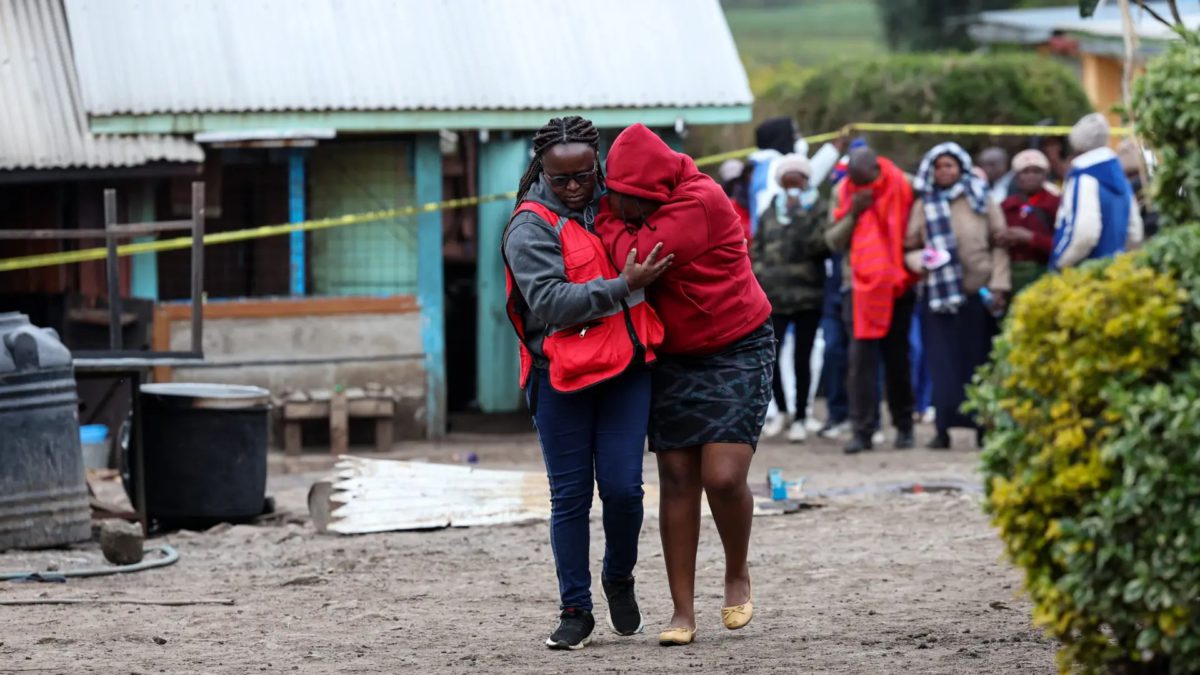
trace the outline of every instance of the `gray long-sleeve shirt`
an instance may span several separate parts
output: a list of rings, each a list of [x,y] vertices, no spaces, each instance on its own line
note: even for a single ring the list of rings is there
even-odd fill
[[[545,336],[559,329],[586,322],[610,314],[630,293],[624,278],[609,279],[597,278],[581,285],[567,280],[559,235],[553,229],[554,223],[547,223],[533,213],[523,211],[511,220],[503,235],[503,250],[520,295],[516,305],[524,324],[526,341],[537,367],[546,367],[548,363],[541,348]],[[596,197],[582,212],[571,210],[559,200],[542,178],[529,191],[525,199],[543,204],[553,212],[571,219],[591,230],[600,193],[597,186]]]

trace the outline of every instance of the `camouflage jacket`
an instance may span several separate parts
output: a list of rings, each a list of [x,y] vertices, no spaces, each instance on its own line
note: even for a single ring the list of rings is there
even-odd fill
[[[810,310],[821,310],[823,303],[826,258],[830,255],[823,233],[828,207],[821,199],[808,210],[794,212],[790,223],[785,225],[780,222],[773,204],[763,212],[751,248],[754,272],[772,304],[774,314],[788,314]]]

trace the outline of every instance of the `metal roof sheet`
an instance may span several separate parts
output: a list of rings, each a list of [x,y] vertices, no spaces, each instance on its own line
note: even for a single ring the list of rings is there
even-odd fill
[[[92,115],[210,112],[349,110],[491,110],[731,106],[753,103],[747,77],[717,0],[354,0],[65,0],[86,111]]]
[[[971,31],[973,37],[980,42],[1006,42],[1039,43],[1047,41],[1056,30],[1105,38],[1121,39],[1123,35],[1122,21],[1118,2],[1106,2],[1089,18],[1081,18],[1078,6],[988,11],[981,13]],[[1152,18],[1148,13],[1134,6],[1132,11],[1137,33],[1143,40],[1162,40],[1177,39],[1178,35]],[[1181,14],[1185,25],[1193,28],[1200,24],[1200,13],[1185,10]],[[1166,2],[1148,2],[1147,5],[1164,17],[1171,16]]]
[[[141,165],[153,161],[201,162],[203,151],[192,142],[176,138],[150,135],[97,137],[89,133],[82,105],[69,37],[60,0],[0,0],[0,170],[84,167],[124,167]]]

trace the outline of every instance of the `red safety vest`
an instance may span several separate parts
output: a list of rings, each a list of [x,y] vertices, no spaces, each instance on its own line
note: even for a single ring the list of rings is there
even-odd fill
[[[646,364],[656,361],[654,349],[660,345],[664,335],[662,322],[646,300],[643,289],[634,292],[609,314],[578,325],[563,327],[551,327],[543,342],[543,351],[549,362],[550,383],[555,390],[566,393],[582,390],[618,376],[632,365],[641,347]],[[599,237],[573,220],[556,214],[540,203],[524,200],[512,215],[528,211],[540,217],[560,238],[566,276],[570,283],[583,284],[598,278],[615,279],[621,274],[609,257]],[[524,324],[516,303],[520,296],[511,270],[505,257],[507,312],[520,340],[520,386],[526,387],[532,366],[532,357],[526,343]]]

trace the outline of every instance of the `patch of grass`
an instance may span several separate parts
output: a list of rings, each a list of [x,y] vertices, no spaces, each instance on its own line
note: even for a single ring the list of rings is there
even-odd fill
[[[749,69],[791,62],[803,67],[819,65],[840,57],[878,55],[887,49],[875,3],[870,0],[797,0],[794,5],[772,8],[728,8],[725,13],[743,61]]]

